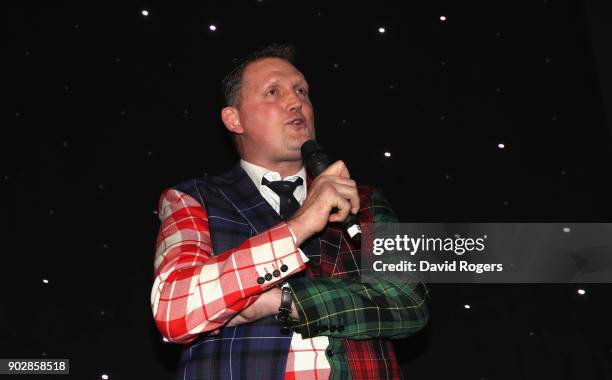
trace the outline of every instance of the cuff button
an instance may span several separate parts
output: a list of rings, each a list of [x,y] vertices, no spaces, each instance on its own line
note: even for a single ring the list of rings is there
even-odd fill
[[[265,280],[269,281],[272,280],[273,277],[272,274],[268,273],[266,274],[265,275]]]
[[[278,277],[280,276],[280,272],[277,268],[277,270],[274,270],[272,274],[273,274],[274,277]]]
[[[257,280],[258,284],[263,284],[265,281],[264,277],[258,277]]]
[[[285,264],[283,264],[280,268],[280,269],[282,272],[286,272],[288,270],[288,266]]]

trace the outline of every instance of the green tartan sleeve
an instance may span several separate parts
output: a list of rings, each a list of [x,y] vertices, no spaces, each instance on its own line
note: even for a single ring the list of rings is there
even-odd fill
[[[423,328],[427,324],[428,314],[424,300],[426,290],[423,285],[414,283],[398,284],[382,281],[378,282],[362,283],[357,279],[350,280],[331,278],[322,278],[314,280],[301,278],[289,281],[300,320],[292,328],[305,338],[322,335],[355,339],[388,338],[398,339],[412,335]]]
[[[288,280],[293,293],[293,297],[300,320],[294,324],[293,329],[305,338],[321,335],[333,337],[356,339],[389,338],[398,339],[412,335],[422,329],[427,323],[429,316],[425,301],[427,289],[423,283],[407,283],[401,284],[382,281],[363,283],[358,279],[321,278],[315,279],[300,278]],[[397,219],[389,203],[377,190],[372,196],[372,206],[375,223],[396,223]]]

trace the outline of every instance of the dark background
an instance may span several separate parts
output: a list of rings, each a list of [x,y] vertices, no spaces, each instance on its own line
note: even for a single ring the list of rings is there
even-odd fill
[[[403,222],[435,221],[546,222],[611,222],[612,61],[610,51],[609,1],[527,1],[345,2],[264,0],[235,2],[18,2],[3,5],[3,27],[9,43],[3,48],[3,117],[0,186],[3,195],[1,260],[0,349],[1,358],[69,358],[74,379],[172,378],[180,346],[163,343],[153,323],[150,301],[155,240],[159,223],[156,206],[162,190],[186,179],[225,172],[237,159],[219,116],[223,101],[220,80],[231,67],[231,60],[272,41],[296,44],[298,65],[310,83],[319,140],[334,158],[343,158],[357,181],[382,187]],[[612,302],[609,284],[432,285],[428,303],[432,317],[428,328],[414,337],[396,342],[407,379],[612,379]]]

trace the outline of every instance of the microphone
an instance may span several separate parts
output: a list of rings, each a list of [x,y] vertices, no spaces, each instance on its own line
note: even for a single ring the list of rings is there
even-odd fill
[[[315,140],[307,140],[301,147],[301,152],[307,171],[314,177],[316,177],[323,172],[326,168],[330,166],[330,162],[327,155]],[[349,212],[345,220],[341,222],[342,225],[352,240],[359,244],[362,232],[357,219],[356,215]]]

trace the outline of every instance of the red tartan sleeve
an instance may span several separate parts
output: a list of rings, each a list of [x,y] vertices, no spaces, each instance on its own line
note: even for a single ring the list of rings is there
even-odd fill
[[[186,345],[196,339],[199,334],[217,329],[257,299],[260,293],[284,281],[286,277],[306,267],[285,222],[246,240],[238,247],[213,256],[207,213],[204,206],[187,194],[173,189],[166,189],[159,200],[159,216],[161,223],[157,239],[154,264],[155,276],[151,294],[151,304],[156,325],[163,336],[170,341]],[[257,279],[284,266],[288,266],[280,275],[260,284]]]

